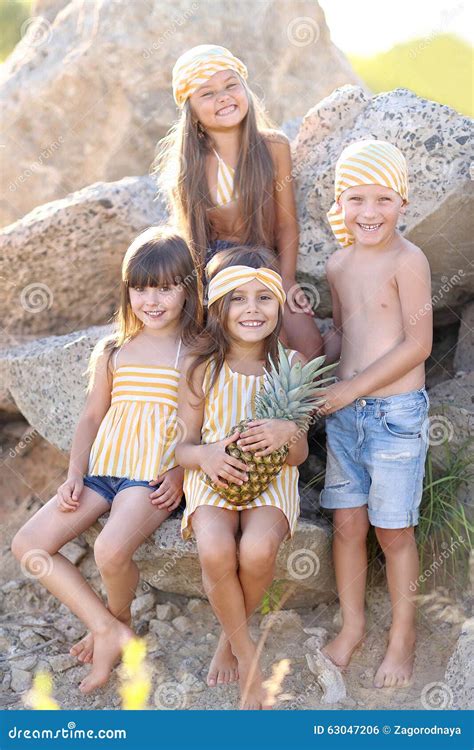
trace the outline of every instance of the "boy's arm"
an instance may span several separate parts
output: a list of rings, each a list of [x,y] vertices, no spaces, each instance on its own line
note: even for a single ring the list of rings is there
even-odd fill
[[[425,255],[417,247],[417,251],[404,254],[399,264],[395,277],[398,287],[403,325],[404,339],[391,350],[370,365],[352,379],[344,382],[344,386],[351,392],[351,398],[347,403],[368,393],[386,386],[402,377],[429,358],[432,346],[432,324],[430,268]]]
[[[289,446],[289,450],[286,463],[290,466],[298,466],[304,462],[308,456],[309,450],[307,436],[307,431],[298,431],[298,432],[294,439],[290,440]],[[300,361],[303,366],[308,362],[307,358],[299,352],[294,355],[292,362]]]
[[[324,343],[324,353],[326,357],[325,364],[330,364],[336,362],[340,357],[342,345],[342,325],[341,306],[336,286],[335,277],[338,264],[338,256],[333,253],[328,260],[326,266],[326,273],[331,294],[332,301],[333,321],[332,326],[323,337]]]

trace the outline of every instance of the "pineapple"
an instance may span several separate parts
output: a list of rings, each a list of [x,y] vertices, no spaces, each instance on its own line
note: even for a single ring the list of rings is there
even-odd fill
[[[324,399],[316,397],[322,385],[333,378],[326,378],[315,383],[314,380],[337,365],[333,364],[322,367],[326,357],[321,356],[312,360],[303,366],[298,361],[291,366],[285,349],[278,341],[279,359],[279,370],[271,360],[270,372],[266,370],[262,389],[255,399],[255,419],[284,419],[293,420],[301,429],[308,431],[311,421],[311,414],[317,406],[323,403]],[[288,455],[289,447],[285,445],[268,455],[256,457],[253,452],[243,450],[233,443],[226,447],[226,452],[245,463],[248,471],[248,480],[241,485],[230,483],[227,488],[219,487],[206,475],[206,483],[233,505],[244,505],[257,497],[266,489],[273,477],[280,472]],[[252,419],[246,419],[233,426],[228,435],[233,434],[236,430],[245,431]]]

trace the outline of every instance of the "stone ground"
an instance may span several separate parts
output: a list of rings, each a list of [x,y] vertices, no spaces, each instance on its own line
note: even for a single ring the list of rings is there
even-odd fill
[[[8,549],[15,530],[41,505],[38,497],[45,499],[54,492],[65,466],[65,457],[39,438],[9,454],[13,442],[18,447],[24,423],[5,426],[0,516],[0,709],[22,709],[23,698],[37,669],[52,671],[55,698],[64,709],[112,709],[121,706],[117,692],[118,676],[114,673],[107,687],[90,696],[83,696],[77,686],[90,667],[79,665],[68,653],[70,647],[84,632],[82,624],[35,581],[24,577]],[[438,590],[422,598],[419,609],[417,657],[412,685],[402,690],[372,688],[372,678],[382,658],[389,622],[389,601],[383,586],[375,586],[367,592],[368,634],[364,645],[354,656],[350,666],[342,675],[327,671],[325,692],[309,668],[306,657],[337,632],[338,603],[322,604],[313,609],[290,610],[264,617],[259,613],[253,617],[252,628],[255,639],[266,635],[263,659],[264,673],[270,677],[273,665],[286,658],[290,663],[290,670],[284,680],[275,707],[281,709],[412,709],[427,708],[426,688],[434,682],[443,682],[447,662],[455,647],[461,624],[467,617],[468,602],[455,598],[446,590]],[[218,627],[207,602],[158,591],[143,583],[134,606],[134,627],[139,635],[147,638],[149,662],[153,673],[152,709],[232,709],[238,706],[238,690],[235,685],[210,689],[205,684],[207,670],[218,635]],[[80,539],[68,552],[94,587],[102,590],[91,552]],[[337,690],[336,703],[327,704],[323,700],[333,688]]]

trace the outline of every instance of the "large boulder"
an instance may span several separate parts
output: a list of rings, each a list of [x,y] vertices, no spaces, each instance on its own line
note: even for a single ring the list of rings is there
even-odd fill
[[[400,148],[407,159],[410,182],[410,202],[406,213],[401,219],[399,227],[407,238],[421,247],[427,256],[432,270],[433,310],[459,306],[474,292],[474,266],[472,262],[472,221],[474,186],[470,178],[470,158],[467,145],[472,134],[472,121],[446,106],[419,97],[410,91],[401,89],[370,97],[360,87],[344,86],[312,108],[305,117],[294,145],[294,157],[300,227],[300,242],[299,271],[308,285],[309,296],[320,301],[318,311],[320,315],[329,315],[330,298],[325,276],[325,262],[337,245],[325,215],[334,200],[334,172],[335,164],[343,148],[350,143],[368,137],[388,140]]]
[[[97,183],[64,198],[35,209],[26,216],[0,232],[0,276],[3,280],[0,309],[4,335],[13,343],[26,336],[32,336],[63,333],[92,325],[106,323],[117,308],[120,284],[120,270],[125,250],[136,234],[148,226],[162,222],[167,217],[162,203],[156,200],[156,188],[151,177],[129,177],[114,183]]]
[[[470,711],[474,703],[474,617],[464,623],[455,650],[448,663],[445,676],[445,684],[441,686],[447,696],[449,704],[447,708]]]
[[[107,327],[97,327],[63,336],[56,336],[36,340],[11,349],[0,356],[0,370],[4,377],[4,387],[30,425],[42,436],[58,448],[66,451],[70,449],[73,435],[86,395],[86,382],[85,373],[91,351],[98,340],[111,330]]]
[[[360,83],[343,54],[332,44],[322,9],[312,0],[295,0],[289,4],[273,0],[207,0],[204,6],[195,0],[86,0],[57,1],[41,0],[36,13],[41,13],[24,25],[24,36],[0,71],[0,98],[2,109],[1,156],[3,195],[0,201],[0,226],[17,220],[34,207],[58,198],[97,181],[115,181],[127,175],[148,173],[157,141],[167,132],[177,113],[171,91],[171,70],[176,59],[185,49],[204,42],[217,42],[230,48],[248,64],[250,86],[264,98],[271,116],[279,123],[304,114],[309,101],[318,101],[343,83]]]
[[[335,600],[335,585],[331,554],[331,537],[330,526],[323,519],[314,522],[300,520],[292,539],[282,545],[278,555],[275,577],[289,593],[289,597],[284,602],[284,607],[312,607],[322,602]],[[164,522],[158,530],[142,544],[134,557],[138,565],[142,579],[157,589],[193,597],[205,597],[202,582],[202,573],[194,539],[183,541],[180,532],[180,519],[172,518]],[[92,545],[106,520],[103,516],[92,528],[85,532],[84,536],[87,542]]]

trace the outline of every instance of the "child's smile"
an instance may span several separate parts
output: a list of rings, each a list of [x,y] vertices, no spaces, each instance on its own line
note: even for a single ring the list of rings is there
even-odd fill
[[[236,338],[248,341],[259,341],[267,337],[277,326],[279,303],[273,293],[258,280],[254,279],[232,292],[231,304],[229,309],[227,325],[230,333]]]

